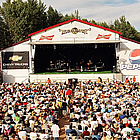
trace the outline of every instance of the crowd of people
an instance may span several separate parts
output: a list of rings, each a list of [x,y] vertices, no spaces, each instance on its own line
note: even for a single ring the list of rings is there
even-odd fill
[[[70,111],[69,109],[70,115],[70,122],[71,122],[69,126],[66,126],[66,134],[68,138],[74,136],[78,136],[80,140],[81,139],[85,138],[86,139],[103,140],[107,139],[108,140],[118,139],[129,140],[136,139],[140,139],[139,135],[140,133],[140,86],[139,82],[136,82],[136,78],[135,77],[130,79],[126,78],[125,82],[114,81],[110,82],[108,80],[104,82],[103,82],[101,78],[99,77],[97,81],[97,82],[88,81],[87,83],[82,83],[82,85],[76,87],[74,91],[74,99],[70,101]]]
[[[108,78],[105,82],[99,77],[97,81],[87,80],[89,81],[79,82],[75,85],[60,82],[52,82],[50,78],[46,83],[3,83],[0,87],[0,140],[34,140],[59,139],[61,130],[58,122],[62,117],[66,120],[68,115],[70,116],[69,125],[65,125],[65,133],[67,139],[78,139],[107,140],[112,140],[114,139],[125,140],[139,139],[140,131],[140,84],[134,79],[127,80],[123,82],[115,80],[110,82]]]

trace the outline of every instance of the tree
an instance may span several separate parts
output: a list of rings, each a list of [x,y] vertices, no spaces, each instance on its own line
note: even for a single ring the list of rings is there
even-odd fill
[[[64,17],[62,14],[62,17],[60,21],[62,22],[72,19],[77,18],[75,19],[80,19],[81,20],[81,17],[79,15],[79,11],[77,10],[76,9],[73,15],[73,13],[70,15],[66,14]],[[86,21],[86,19],[82,19],[84,21]]]
[[[71,14],[71,17],[74,18],[81,20],[81,18],[79,14],[79,11],[77,10],[75,10],[74,14]]]
[[[123,36],[130,39],[138,41],[140,41],[140,33],[138,33],[136,29],[131,25],[129,21],[126,21],[126,20],[125,16],[124,16],[120,17],[120,18],[115,20],[114,22],[114,26],[111,27],[113,28],[109,27],[112,29],[118,31],[122,33],[122,37]]]
[[[97,24],[95,20],[91,19],[93,20],[88,21],[91,23],[96,25]]]
[[[13,42],[17,42],[23,40],[27,38],[29,33],[31,33],[46,27],[47,25],[47,15],[45,11],[46,10],[46,6],[39,0],[39,2],[36,0],[29,0],[24,2],[21,0],[14,0],[12,3],[11,0],[5,0],[7,1],[3,3],[2,7],[0,7],[0,10],[9,29],[9,31],[12,37]]]
[[[11,41],[15,43],[22,40],[26,39],[30,33],[40,30],[45,28],[74,18],[79,19],[81,19],[84,21],[98,25],[108,28],[118,31],[122,33],[122,36],[139,41],[140,41],[140,33],[138,33],[136,29],[132,26],[131,26],[130,22],[126,20],[125,16],[120,17],[120,18],[115,20],[114,23],[108,24],[105,22],[97,22],[93,19],[88,21],[88,20],[84,18],[82,19],[81,17],[78,10],[75,10],[74,14],[69,15],[67,14],[63,15],[51,6],[50,5],[47,11],[46,10],[46,5],[39,0],[28,0],[23,2],[22,0],[13,0],[13,2],[10,1],[12,0],[6,0],[3,4],[2,2],[2,7],[0,7],[0,11],[4,20],[0,19],[1,25],[1,29],[0,34],[6,34],[6,36],[3,35],[6,39],[8,42],[7,44],[11,42]],[[8,37],[8,35],[11,40],[8,41],[6,37]],[[5,40],[3,39],[1,38],[1,40]]]
[[[67,14],[64,16],[63,15],[60,21],[61,22],[67,21],[73,18]]]
[[[109,25],[105,22],[100,22],[102,23],[97,23],[98,25],[106,28],[109,28]]]
[[[10,34],[7,29],[8,29],[8,28],[5,23],[2,17],[0,17],[0,48],[3,48],[9,46],[11,43],[12,45],[12,43],[11,39]]]
[[[47,25],[48,27],[59,23],[61,22],[62,14],[57,11],[56,9],[54,10],[52,6],[49,6],[47,13]]]

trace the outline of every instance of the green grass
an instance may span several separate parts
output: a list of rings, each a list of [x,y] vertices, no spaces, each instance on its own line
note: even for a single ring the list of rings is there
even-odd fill
[[[76,71],[72,71],[74,72],[69,72],[69,74],[99,74],[112,73],[111,71],[107,71],[95,72],[84,72]],[[42,73],[35,73],[38,74],[68,74],[65,72],[44,72]]]

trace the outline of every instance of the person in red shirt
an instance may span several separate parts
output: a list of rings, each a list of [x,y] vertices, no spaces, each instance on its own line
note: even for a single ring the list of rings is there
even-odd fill
[[[68,88],[66,92],[66,96],[71,97],[72,91]]]
[[[125,83],[128,83],[129,81],[128,77],[127,79],[126,77]]]
[[[135,84],[136,80],[135,75],[133,78],[133,81]]]
[[[88,128],[89,127],[85,126],[85,130],[82,134],[84,135],[82,136],[90,136],[90,131],[89,133]]]
[[[51,82],[50,78],[49,77],[47,81],[49,85]]]

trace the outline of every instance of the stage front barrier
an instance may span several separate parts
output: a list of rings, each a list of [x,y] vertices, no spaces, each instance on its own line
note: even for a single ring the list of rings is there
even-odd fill
[[[77,81],[81,81],[81,82],[90,80],[93,81],[97,81],[98,77],[101,77],[102,79],[102,81],[107,81],[108,78],[109,80],[110,81],[115,80],[122,81],[122,74],[120,73],[113,73],[109,74],[39,74],[41,75],[37,74],[30,74],[30,82],[41,83],[46,83],[48,78],[50,78],[52,82],[66,82],[64,81],[68,82],[68,79],[72,79],[74,78],[79,80]]]

